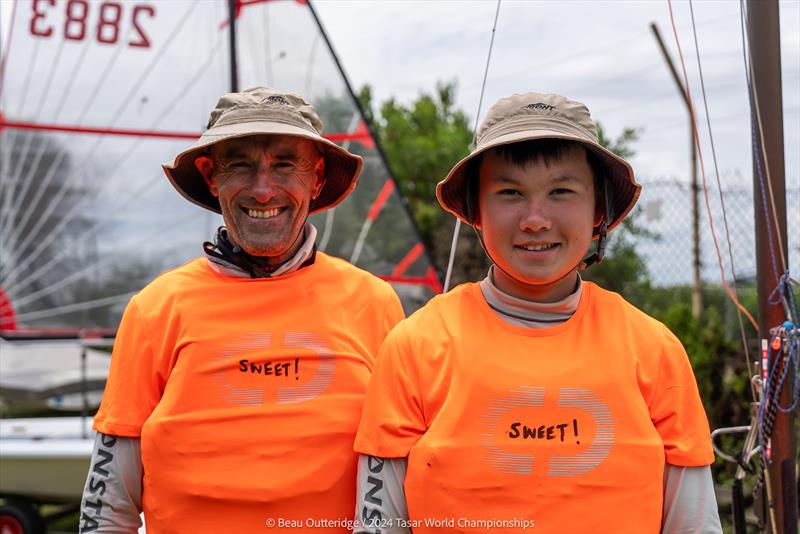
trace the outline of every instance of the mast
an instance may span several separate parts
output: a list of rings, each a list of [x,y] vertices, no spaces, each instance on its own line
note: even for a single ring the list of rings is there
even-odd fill
[[[367,120],[363,107],[352,86],[335,51],[326,31],[313,6],[311,0],[306,0],[309,10],[329,51],[359,114],[363,119],[367,129],[375,144],[375,148],[382,162],[389,173],[388,179],[395,182],[395,190],[398,194],[403,208],[410,220],[415,235],[419,242],[424,243],[424,253],[429,263],[434,269],[437,279],[441,281],[441,276],[437,265],[429,251],[429,243],[424,240],[420,232],[407,201],[404,195],[400,194],[400,189],[386,155],[380,143],[379,138],[372,124]]]
[[[787,239],[782,108],[779,7],[777,0],[747,0],[747,28],[750,56],[752,90],[751,95],[751,109],[755,112],[753,158],[759,333],[760,340],[770,340],[770,329],[780,325],[787,319],[781,303],[770,303],[769,298],[788,264],[786,250]],[[796,440],[793,429],[795,416],[793,412],[786,413],[776,410],[771,436],[771,456],[766,464],[765,494],[767,532],[794,534],[798,532],[798,503],[796,469]],[[793,380],[786,379],[780,393],[780,405],[790,406]],[[780,350],[770,356],[769,369],[776,364],[772,359],[783,360]]]
[[[689,119],[689,133],[691,161],[692,213],[692,266],[693,280],[691,297],[692,309],[692,315],[695,319],[699,319],[703,307],[702,294],[699,224],[699,190],[697,168],[697,147],[694,136],[695,129],[694,118],[691,108],[691,104],[685,88],[663,41],[657,26],[654,22],[650,26],[659,47],[678,90],[687,108]]]
[[[238,92],[238,69],[236,47],[236,26],[238,6],[239,0],[228,0],[229,29],[230,57],[230,73],[231,77],[230,84],[231,92]]]

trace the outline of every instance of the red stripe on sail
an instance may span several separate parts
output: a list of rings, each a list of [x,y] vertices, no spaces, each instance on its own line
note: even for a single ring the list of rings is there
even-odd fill
[[[405,274],[408,269],[424,252],[424,247],[422,243],[417,243],[397,265],[392,272],[392,276],[399,277]]]
[[[367,219],[374,222],[377,217],[385,205],[394,189],[394,181],[390,179],[387,179],[368,212]]]
[[[32,122],[8,120],[0,112],[0,131],[5,127],[20,129],[103,135],[130,136],[176,139],[185,139],[196,140],[202,135],[201,133],[130,129],[118,128],[106,128],[72,125],[47,124]],[[374,142],[368,132],[362,133],[358,131],[351,133],[344,133],[338,132],[322,135],[328,139],[334,142],[349,141],[358,141],[367,146]]]

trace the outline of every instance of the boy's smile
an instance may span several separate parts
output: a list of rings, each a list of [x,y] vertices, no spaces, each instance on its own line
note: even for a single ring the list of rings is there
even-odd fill
[[[578,266],[588,250],[597,218],[595,204],[594,177],[584,148],[576,145],[558,159],[547,164],[541,159],[521,167],[491,151],[484,153],[480,167],[479,214],[476,226],[482,233],[484,245],[491,259],[498,267],[494,272],[496,285],[502,290],[517,297],[544,302],[558,301],[570,294],[575,288]]]

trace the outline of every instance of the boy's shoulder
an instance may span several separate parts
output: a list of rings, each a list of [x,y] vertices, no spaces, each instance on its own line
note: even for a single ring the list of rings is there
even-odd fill
[[[618,293],[605,289],[590,281],[583,281],[584,289],[590,292],[590,303],[589,316],[600,317],[604,320],[619,327],[625,326],[645,337],[659,338],[665,336],[671,339],[675,337],[666,325],[635,306]]]
[[[454,324],[462,322],[466,318],[475,315],[477,302],[475,296],[479,288],[477,283],[464,283],[445,293],[436,295],[425,304],[399,323],[392,332],[395,338],[409,337],[418,340],[426,340],[440,337],[439,333],[443,333],[451,330]]]
[[[469,310],[474,311],[476,290],[479,290],[479,283],[469,282],[460,285],[445,293],[436,295],[432,298],[423,306],[417,310],[408,317],[407,321],[420,321],[425,322],[433,320],[445,320],[459,315]]]

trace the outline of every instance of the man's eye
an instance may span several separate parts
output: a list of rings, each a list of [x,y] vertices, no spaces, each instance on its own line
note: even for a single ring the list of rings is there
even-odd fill
[[[294,163],[287,161],[281,161],[275,163],[275,167],[278,169],[285,170],[290,169],[294,167]]]
[[[249,161],[243,160],[234,160],[229,162],[228,161],[227,167],[232,168],[243,169],[250,168],[251,165]]]

